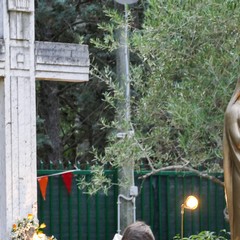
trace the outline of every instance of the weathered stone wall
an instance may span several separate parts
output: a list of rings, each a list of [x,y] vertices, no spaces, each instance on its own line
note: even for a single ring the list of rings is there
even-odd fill
[[[6,170],[5,172],[6,166],[6,162],[4,161],[0,161],[0,181],[1,179],[0,186],[0,192],[1,190],[0,198],[0,220],[1,224],[0,229],[3,233],[0,233],[0,239],[7,239],[2,237],[6,237],[7,225],[6,221],[1,221],[3,220],[3,216],[2,214],[6,212],[6,208],[7,208],[6,204],[7,202],[3,199],[5,196],[7,190],[6,187]],[[0,77],[0,137],[0,159],[5,159],[5,133],[4,128],[5,130],[4,107],[4,82],[3,78]]]
[[[8,9],[11,10],[25,12],[33,12],[34,10],[34,1],[30,0],[8,0]]]
[[[19,218],[26,217],[28,213],[36,214],[36,208],[37,194],[36,189],[37,185],[36,178],[36,121],[35,86],[34,41],[34,1],[26,0],[0,0],[2,5],[0,18],[2,23],[2,40],[0,40],[0,109],[1,113],[0,122],[0,131],[1,135],[0,144],[0,166],[1,170],[0,179],[0,189],[1,193],[0,202],[0,222],[5,224],[0,224],[0,239],[8,239],[12,224]]]
[[[4,76],[5,62],[5,48],[4,43],[2,39],[0,39],[0,78],[2,75],[2,77]]]
[[[36,78],[42,80],[64,81],[77,82],[88,81],[89,75],[89,57],[88,46],[84,45],[74,44],[61,43],[41,42],[35,42],[35,50],[36,72]]]
[[[3,4],[3,0],[0,0],[0,34],[0,39],[3,38],[3,17],[2,18],[1,16],[3,16]]]

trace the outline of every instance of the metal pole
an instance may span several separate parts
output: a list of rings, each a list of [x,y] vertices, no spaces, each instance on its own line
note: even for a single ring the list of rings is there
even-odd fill
[[[136,3],[138,0],[114,0],[124,6],[124,26],[118,29],[117,36],[119,43],[119,48],[117,52],[117,75],[119,79],[120,87],[123,91],[124,97],[124,101],[119,103],[119,116],[120,128],[121,132],[116,135],[120,138],[131,137],[134,131],[130,131],[131,121],[130,89],[129,59],[128,38],[128,22],[129,8],[128,4]],[[119,195],[127,197],[122,199],[124,200],[120,203],[120,199],[118,199],[118,233],[120,230],[120,225],[123,229],[129,224],[136,220],[136,216],[135,196],[131,201],[127,200],[128,196],[130,197],[130,188],[135,185],[134,182],[134,163],[130,158],[129,161],[125,163],[119,171],[119,180],[128,183],[124,186],[119,186]],[[120,204],[122,205],[120,209]]]
[[[181,239],[183,239],[184,225],[184,204],[182,204],[181,207]]]
[[[124,5],[125,9],[125,28],[124,47],[125,63],[125,71],[126,83],[125,81],[126,86],[125,91],[126,110],[125,115],[127,124],[128,123],[130,122],[130,86],[129,69],[129,63],[128,40],[128,5],[126,4]]]
[[[118,197],[117,206],[118,204],[118,214],[117,231],[119,235],[121,232],[120,214],[120,205],[121,203],[120,198],[122,198],[126,200],[127,201],[132,201],[133,205],[133,222],[137,221],[136,220],[135,204],[135,197],[131,196],[133,197],[127,197],[121,194],[119,194]]]
[[[125,28],[124,47],[125,63],[125,78],[126,76],[125,85],[125,101],[126,107],[125,116],[128,127],[128,129],[127,136],[129,133],[129,138],[132,133],[130,134],[129,128],[131,124],[131,105],[130,100],[131,96],[130,89],[130,85],[129,66],[129,59],[128,40],[128,5],[126,4],[124,5],[125,9]],[[134,175],[134,170],[132,167],[132,186],[136,185],[135,184]]]

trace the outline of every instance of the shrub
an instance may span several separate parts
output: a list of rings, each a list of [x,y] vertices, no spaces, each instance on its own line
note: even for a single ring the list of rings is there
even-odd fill
[[[230,238],[230,233],[225,230],[221,230],[218,235],[214,232],[207,231],[203,231],[196,235],[192,235],[189,237],[185,237],[182,239],[187,240],[197,239],[200,240],[229,240]],[[182,238],[178,235],[173,238],[175,240],[181,239]]]

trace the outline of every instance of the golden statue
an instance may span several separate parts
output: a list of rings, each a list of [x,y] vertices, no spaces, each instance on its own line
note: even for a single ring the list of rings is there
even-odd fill
[[[227,107],[224,118],[223,150],[224,160],[223,164],[224,170],[224,174],[225,194],[228,212],[229,218],[230,227],[231,235],[231,240],[240,240],[240,80],[238,80],[235,90]]]

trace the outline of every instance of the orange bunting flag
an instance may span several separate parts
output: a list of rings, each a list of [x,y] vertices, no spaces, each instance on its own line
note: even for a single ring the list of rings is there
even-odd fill
[[[71,193],[71,189],[72,181],[73,173],[71,172],[66,173],[62,174],[63,181],[66,187],[69,194]]]
[[[41,193],[44,200],[46,200],[46,191],[48,183],[48,178],[47,176],[43,176],[45,177],[38,178],[38,180],[40,188]]]

